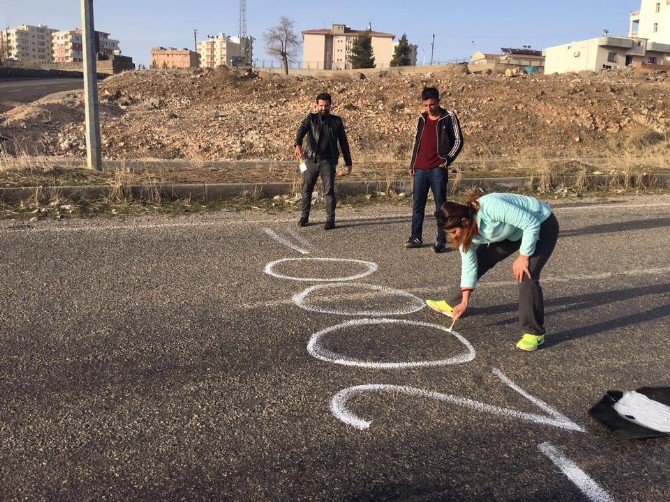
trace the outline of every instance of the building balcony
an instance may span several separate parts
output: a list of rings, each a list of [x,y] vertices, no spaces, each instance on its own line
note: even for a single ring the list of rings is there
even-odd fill
[[[633,46],[633,40],[628,38],[618,37],[600,37],[599,40],[598,45],[602,47],[630,48],[634,47]]]

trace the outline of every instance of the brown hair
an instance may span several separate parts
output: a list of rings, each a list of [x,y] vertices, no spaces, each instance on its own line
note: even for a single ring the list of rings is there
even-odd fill
[[[481,195],[472,194],[464,205],[454,202],[445,202],[435,213],[438,226],[446,231],[459,227],[464,229],[459,239],[452,237],[452,247],[457,248],[462,247],[463,251],[467,252],[471,246],[472,240],[478,229],[476,219],[476,214],[479,209],[479,204],[477,201]]]

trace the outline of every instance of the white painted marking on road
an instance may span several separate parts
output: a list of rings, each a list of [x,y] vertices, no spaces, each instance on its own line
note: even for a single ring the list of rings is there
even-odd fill
[[[313,334],[310,338],[307,348],[308,352],[315,358],[331,363],[350,366],[379,369],[401,369],[431,367],[454,365],[472,361],[476,355],[474,347],[463,337],[455,331],[450,331],[443,326],[423,322],[381,318],[383,319],[357,319],[332,326]],[[352,358],[326,349],[321,346],[321,339],[327,335],[335,331],[366,325],[382,325],[385,324],[399,324],[424,327],[443,331],[454,337],[466,347],[466,352],[454,357],[429,361],[397,362],[375,362]]]
[[[272,238],[284,245],[304,255],[308,254],[310,252],[297,246],[291,242],[286,238],[278,234],[269,228],[263,228],[264,232]]]
[[[381,384],[367,384],[346,388],[337,393],[331,400],[330,410],[340,420],[346,424],[361,430],[368,429],[372,422],[359,417],[347,408],[347,402],[352,398],[365,393],[385,393],[402,394],[417,397],[427,398],[452,404],[481,413],[486,413],[510,419],[516,419],[540,425],[545,425],[576,432],[585,432],[585,429],[570,421],[558,420],[543,415],[518,411],[491,405],[470,399],[413,387]]]
[[[422,299],[408,292],[387,287],[361,283],[330,283],[314,285],[309,287],[300,293],[293,295],[293,302],[299,307],[305,310],[318,313],[331,314],[336,314],[350,316],[385,316],[404,315],[419,311],[424,308],[425,304]],[[403,297],[409,299],[411,303],[403,308],[368,310],[354,310],[334,309],[314,306],[306,303],[305,300],[308,296],[316,291],[336,288],[356,288],[367,289],[376,292]],[[352,295],[336,295],[336,299],[344,298],[349,299],[356,298]],[[366,294],[366,297],[379,295]]]
[[[500,370],[496,368],[492,368],[493,373],[502,381],[512,389],[530,401],[546,413],[558,421],[561,421],[568,425],[573,430],[578,430],[585,433],[585,429],[569,419],[569,418],[556,410],[540,399],[533,396],[516,384]]]
[[[19,89],[17,90],[6,91],[9,93],[21,92],[21,89]]]
[[[538,445],[538,449],[554,463],[580,490],[588,499],[594,502],[613,502],[614,499],[585,472],[576,464],[548,442]]]
[[[301,235],[297,232],[293,230],[287,230],[288,234],[292,236],[294,239],[305,247],[308,248],[312,247],[311,243],[308,241]]]
[[[44,86],[39,86],[41,87],[36,87],[36,89],[46,89],[46,87]]]
[[[349,281],[361,279],[370,275],[376,271],[378,267],[376,263],[361,260],[336,258],[287,258],[274,261],[266,265],[264,272],[267,274],[277,278],[297,281],[320,282],[332,282]],[[326,278],[314,277],[303,277],[291,276],[277,273],[273,270],[278,264],[295,261],[308,262],[308,261],[332,263],[352,263],[356,265],[362,265],[367,268],[367,271],[354,275],[343,277]]]

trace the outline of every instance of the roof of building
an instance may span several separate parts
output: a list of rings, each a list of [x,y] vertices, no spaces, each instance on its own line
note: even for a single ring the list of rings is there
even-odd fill
[[[395,38],[394,34],[369,30],[353,30],[350,28],[346,27],[344,33],[337,35],[352,36],[358,36],[366,33],[373,37],[380,37]],[[331,29],[315,29],[313,30],[308,30],[302,31],[303,35],[307,34],[316,35],[335,35],[334,31]]]
[[[505,54],[521,55],[528,56],[542,56],[542,51],[530,49],[530,47],[525,47],[520,49],[518,48],[504,48],[504,47],[500,50]]]

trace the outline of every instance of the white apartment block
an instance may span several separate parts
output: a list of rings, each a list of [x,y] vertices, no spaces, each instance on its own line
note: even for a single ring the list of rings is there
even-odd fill
[[[48,62],[53,61],[51,41],[51,35],[55,30],[45,25],[34,26],[28,25],[21,25],[21,26],[1,32],[3,60],[5,56],[7,59],[33,63]]]
[[[200,55],[200,66],[214,68],[222,65],[233,66],[233,58],[237,58],[244,57],[244,48],[239,37],[233,36],[227,36],[223,33],[209,38],[196,44],[198,54]]]
[[[641,0],[641,7],[639,11],[635,11],[631,13],[630,20],[629,37],[643,38],[653,42],[658,42],[664,44],[670,44],[670,0]]]
[[[640,11],[631,12],[629,32],[628,36],[605,36],[544,49],[546,74],[611,69],[634,65],[670,65],[670,0],[642,0]]]
[[[371,26],[366,30],[354,30],[343,24],[333,24],[331,29],[323,29],[307,30],[302,32],[303,46],[303,67],[309,69],[341,70],[351,69],[350,56],[354,41],[359,36],[367,33],[371,38],[373,52],[376,68],[388,68],[394,53],[394,41],[395,35],[387,33],[372,31]]]

